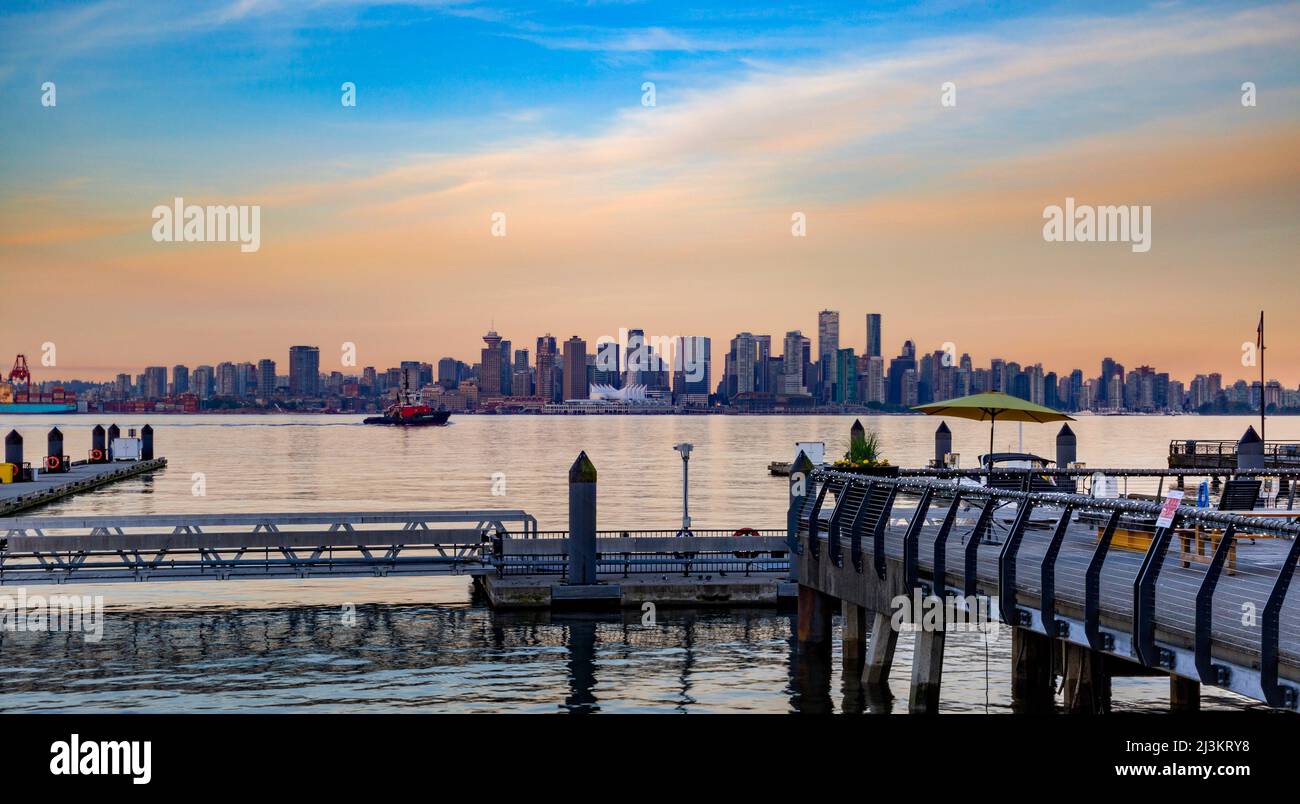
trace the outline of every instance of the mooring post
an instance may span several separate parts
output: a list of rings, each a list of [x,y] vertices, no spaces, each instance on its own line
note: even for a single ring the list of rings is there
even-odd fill
[[[888,614],[876,612],[873,617],[862,681],[864,686],[888,693],[887,687],[898,637],[898,631],[893,627],[892,618]]]
[[[913,654],[912,676],[909,697],[909,714],[937,714],[939,710],[943,657],[946,634],[942,623],[934,628],[925,627],[917,630]]]
[[[1064,651],[1064,705],[1068,713],[1097,714],[1109,712],[1111,705],[1111,676],[1106,665],[1106,656],[1084,646],[1065,642]]]
[[[66,471],[63,446],[63,435],[57,427],[53,427],[49,432],[47,439],[48,448],[44,469],[48,472],[61,472]]]
[[[1193,713],[1200,711],[1201,687],[1201,682],[1170,674],[1170,711],[1177,713]]]
[[[814,466],[810,458],[801,450],[791,466],[789,486],[789,502],[787,518],[787,554],[789,558],[789,568],[788,580],[797,582],[799,570],[798,541],[799,517],[807,497],[810,492],[811,476]]]
[[[113,445],[116,439],[120,438],[120,428],[114,423],[110,425],[107,431],[108,458],[112,461],[113,455]]]
[[[154,457],[154,431],[150,424],[145,424],[141,430],[141,460],[152,460]]]
[[[866,608],[846,601],[841,601],[842,660],[845,676],[860,677],[862,672],[866,645]]]
[[[107,457],[107,453],[105,440],[106,434],[105,428],[101,425],[96,425],[92,431],[92,449],[90,458],[92,463],[104,463]]]
[[[1249,426],[1239,441],[1237,447],[1237,470],[1261,470],[1265,468],[1264,443],[1253,426]]]
[[[569,526],[567,583],[571,585],[588,585],[596,583],[597,553],[596,547],[597,487],[597,471],[583,450],[569,470]]]
[[[1052,638],[1025,628],[1012,627],[1012,698],[1013,710],[1017,712],[1040,712],[1051,711],[1054,707],[1054,675],[1052,665]]]
[[[1077,461],[1077,438],[1068,424],[1063,424],[1056,438],[1056,468],[1062,470],[1067,469]],[[1071,477],[1058,477],[1057,484],[1066,492],[1073,493],[1076,487],[1075,478]]]
[[[832,636],[832,618],[837,602],[834,598],[816,589],[800,584],[798,590],[797,637],[801,651],[829,652]]]
[[[952,433],[945,420],[941,422],[935,433],[935,438],[934,459],[933,466],[936,468],[944,468],[946,464],[946,456],[952,452],[952,446],[953,440]]]
[[[23,438],[15,429],[5,436],[5,463],[13,464],[16,468],[14,479],[18,482],[24,480],[23,473]]]

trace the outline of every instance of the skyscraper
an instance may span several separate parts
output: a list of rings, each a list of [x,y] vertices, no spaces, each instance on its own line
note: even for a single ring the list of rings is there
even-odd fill
[[[260,359],[257,365],[257,398],[264,400],[270,400],[274,397],[276,386],[276,362],[270,359]]]
[[[289,374],[290,394],[295,397],[313,397],[319,395],[319,373],[320,367],[318,347],[301,345],[291,347],[289,354]]]
[[[563,361],[564,400],[577,400],[588,399],[590,395],[587,378],[586,342],[575,335],[566,341],[564,345]]]
[[[144,379],[144,398],[149,399],[163,399],[167,394],[167,371],[165,367],[155,366],[145,368]]]
[[[556,400],[560,390],[556,381],[556,356],[557,348],[555,338],[548,334],[538,338],[536,345],[536,395],[542,398],[543,402],[551,402]]]
[[[757,340],[750,332],[742,332],[732,339],[730,355],[732,376],[728,378],[729,395],[752,393],[755,389],[755,377],[757,362]]]
[[[188,367],[182,364],[176,364],[172,370],[172,394],[177,395],[188,393],[190,389],[190,373]]]
[[[501,344],[502,338],[492,329],[483,338],[486,345],[481,351],[481,374],[479,387],[481,396],[491,397],[502,395],[502,374],[503,370]]]
[[[882,357],[881,344],[881,332],[882,316],[878,313],[868,313],[866,316],[866,357]]]
[[[836,356],[839,350],[839,311],[823,310],[818,313],[818,363],[821,379],[821,399],[831,399]]]

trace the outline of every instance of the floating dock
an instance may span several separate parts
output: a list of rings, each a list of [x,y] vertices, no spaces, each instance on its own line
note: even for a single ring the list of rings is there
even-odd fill
[[[0,516],[6,516],[125,479],[152,472],[167,465],[165,457],[140,461],[94,464],[88,463],[72,464],[66,472],[39,473],[32,481],[0,484]]]

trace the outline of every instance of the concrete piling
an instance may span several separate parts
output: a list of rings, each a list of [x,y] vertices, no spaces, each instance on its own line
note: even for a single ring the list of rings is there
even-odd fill
[[[1237,470],[1261,470],[1265,468],[1264,443],[1254,428],[1250,425],[1239,441],[1237,447]]]
[[[1070,713],[1097,714],[1109,712],[1111,705],[1111,676],[1106,665],[1106,657],[1092,649],[1071,643],[1064,643],[1064,702],[1066,711]]]
[[[103,463],[107,461],[106,433],[105,428],[101,425],[96,425],[92,431],[92,450],[90,458],[91,462],[96,463]]]
[[[152,460],[154,456],[154,431],[150,424],[145,424],[141,430],[141,456],[142,460]]]
[[[935,433],[934,465],[937,469],[945,466],[946,456],[952,452],[953,437],[950,429],[947,425],[945,420],[941,422]]]
[[[113,457],[112,449],[114,441],[120,437],[120,428],[114,423],[110,425],[107,431],[108,458],[112,461]]]
[[[1056,438],[1056,456],[1055,460],[1057,469],[1068,469],[1072,463],[1077,462],[1077,438],[1068,424],[1063,424]],[[1071,477],[1062,477],[1057,480],[1063,492],[1070,493],[1075,492],[1075,479]]]
[[[894,629],[892,619],[887,613],[874,613],[862,679],[863,685],[888,695],[888,682],[898,637],[898,631]]]
[[[569,542],[567,583],[571,585],[588,585],[596,583],[597,554],[596,547],[597,477],[596,469],[583,450],[569,470]]]
[[[864,607],[845,601],[841,601],[842,660],[845,676],[857,678],[861,675],[865,656],[867,637],[866,617],[867,613]]]
[[[1200,699],[1201,685],[1199,681],[1176,676],[1170,674],[1170,711],[1176,713],[1193,713],[1200,711]]]
[[[44,468],[46,472],[63,472],[67,470],[64,452],[63,436],[59,428],[55,427],[49,431],[47,438],[47,454]]]
[[[5,436],[4,459],[5,463],[13,464],[16,468],[13,481],[20,482],[24,480],[23,471],[23,438],[15,429]]]
[[[917,630],[913,654],[912,675],[909,696],[909,714],[937,714],[939,710],[943,657],[946,633],[941,624],[938,628]]]
[[[829,652],[832,638],[832,620],[836,599],[811,587],[800,584],[798,588],[797,637],[800,651]]]
[[[1053,640],[1045,635],[1020,627],[1013,627],[1012,632],[1012,700],[1013,710],[1019,713],[1038,713],[1051,711],[1054,707],[1054,678],[1052,656]]]

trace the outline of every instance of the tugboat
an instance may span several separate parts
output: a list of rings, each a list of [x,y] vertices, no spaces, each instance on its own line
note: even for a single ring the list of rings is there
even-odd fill
[[[403,371],[403,385],[396,402],[387,408],[381,416],[366,417],[362,422],[369,425],[428,426],[446,425],[451,412],[443,409],[435,410],[424,402],[421,393],[412,394],[409,390],[407,379]]]

